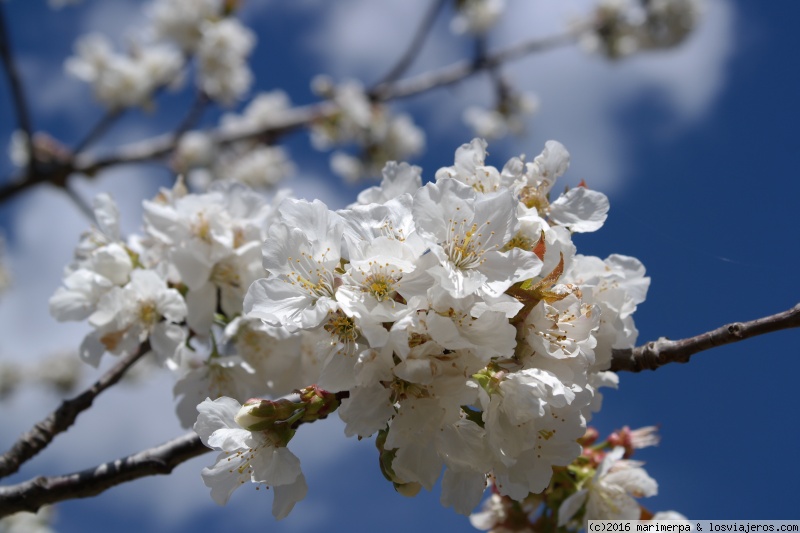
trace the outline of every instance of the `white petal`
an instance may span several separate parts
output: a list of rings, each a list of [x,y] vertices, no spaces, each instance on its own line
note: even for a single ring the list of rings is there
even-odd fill
[[[213,401],[208,398],[197,406],[198,416],[195,424],[194,429],[205,445],[209,447],[216,447],[209,444],[209,440],[215,431],[223,428],[244,430],[236,423],[234,418],[241,407],[240,403],[234,399],[226,397],[221,397]],[[240,439],[230,444],[235,447],[240,444]],[[217,445],[225,444],[225,442],[219,442],[215,439]]]
[[[646,473],[646,471],[640,467],[612,472],[605,477],[604,482],[608,484],[614,484],[623,488],[630,494],[635,497],[649,497],[657,494],[658,490],[658,483]]]
[[[304,498],[307,494],[308,488],[304,475],[301,473],[292,484],[278,486],[274,487],[274,497],[272,509],[273,516],[278,520],[285,518],[291,511],[296,503]]]
[[[358,361],[357,355],[346,352],[340,348],[340,345],[336,344],[330,347],[330,352],[327,356],[318,381],[319,386],[324,389],[331,392],[337,392],[351,389],[356,386],[354,366]]]
[[[117,206],[113,199],[106,193],[101,193],[94,198],[93,203],[94,216],[100,230],[108,237],[113,240],[119,240],[119,211]]]
[[[442,484],[441,504],[446,507],[453,507],[456,512],[463,515],[469,515],[479,503],[486,487],[486,479],[485,474],[479,472],[469,471],[462,472],[446,469],[443,477]]]
[[[293,483],[301,475],[300,460],[287,448],[283,447],[279,448],[275,448],[271,446],[256,449],[254,456],[251,460],[252,470],[252,480],[274,486],[287,485]]]
[[[183,328],[175,324],[169,324],[165,322],[161,322],[154,327],[150,337],[151,346],[159,362],[171,369],[177,369],[180,362],[178,359],[179,353],[179,347],[182,346],[186,339],[186,333]]]
[[[561,196],[550,205],[549,218],[553,223],[567,227],[574,232],[590,232],[595,231],[601,227],[606,219],[609,208],[608,198],[602,193],[582,187],[576,187]]]
[[[79,357],[85,362],[96,368],[98,366],[100,359],[105,352],[105,346],[100,341],[97,332],[95,332],[85,337],[79,349]]]
[[[350,397],[343,400],[338,410],[340,418],[346,423],[345,432],[346,436],[351,437],[355,435],[366,437],[385,427],[388,421],[395,413],[394,408],[390,402],[391,390],[379,385],[371,387],[357,387],[350,391]]]
[[[566,499],[562,503],[558,511],[558,526],[561,527],[565,526],[579,510],[582,505],[586,502],[588,492],[585,488],[572,494]]]
[[[170,259],[177,269],[181,279],[190,289],[197,289],[207,282],[212,271],[213,265],[209,257],[199,257],[187,249],[176,249],[172,248],[170,255]]]
[[[217,456],[217,462],[211,467],[203,468],[201,475],[206,486],[211,489],[211,496],[218,505],[225,505],[234,491],[246,480],[246,476],[238,471],[239,463],[238,457],[236,462],[230,460],[232,456],[227,453],[223,453]]]
[[[201,335],[205,335],[209,333],[214,317],[217,305],[217,289],[215,285],[211,283],[207,283],[196,290],[189,290],[186,295],[186,306],[188,310],[187,321],[190,328]]]

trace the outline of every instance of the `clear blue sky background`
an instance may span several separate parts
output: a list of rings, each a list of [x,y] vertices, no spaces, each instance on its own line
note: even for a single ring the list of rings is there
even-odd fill
[[[796,2],[717,1],[709,15],[727,14],[726,52],[716,60],[716,71],[670,65],[667,53],[638,57],[627,64],[612,65],[579,53],[538,58],[510,66],[507,72],[525,80],[525,89],[562,88],[542,95],[543,110],[524,139],[490,144],[491,162],[498,167],[522,150],[533,158],[548,138],[557,138],[572,151],[573,165],[564,183],[581,181],[610,193],[612,211],[600,232],[575,237],[579,252],[603,257],[614,252],[637,256],[653,278],[648,298],[635,315],[642,342],[664,336],[681,339],[736,320],[747,320],[784,310],[800,302],[798,237],[800,85]],[[688,365],[671,365],[655,372],[621,375],[620,391],[607,392],[604,409],[592,422],[603,434],[617,427],[661,424],[662,446],[640,452],[650,474],[659,481],[659,495],[642,502],[653,511],[675,509],[694,519],[800,519],[797,454],[800,431],[796,387],[800,365],[800,332],[782,332],[696,355]],[[225,508],[217,507],[203,489],[198,470],[213,459],[210,454],[178,468],[179,485],[159,477],[115,489],[94,499],[59,504],[57,528],[64,532],[224,530],[234,527],[263,531],[422,531],[471,530],[467,519],[439,505],[439,490],[404,499],[380,475],[372,442],[347,441],[335,421],[309,431],[298,451],[310,486],[309,495],[284,522],[275,523],[270,514],[271,496],[242,488]],[[42,312],[85,222],[55,192],[37,191],[0,208],[0,217],[18,289],[0,301],[0,356],[32,360],[69,332],[77,340],[82,335],[50,320],[21,329],[12,321]],[[76,36],[100,23],[116,22],[118,31],[131,21],[119,19],[138,3],[86,1],[84,6],[53,13],[39,1],[11,0],[4,5],[32,98],[36,127],[73,144],[103,113],[80,84],[63,80],[61,64]],[[307,82],[318,72],[373,81],[397,56],[378,61],[357,44],[330,47],[339,53],[355,49],[354,57],[326,58],[315,38],[370,32],[357,12],[342,20],[354,25],[333,33],[324,21],[345,9],[307,0],[292,8],[283,3],[250,0],[245,15],[260,37],[253,63],[258,89],[284,88],[297,104],[313,101]],[[92,448],[92,441],[112,440],[116,431],[142,434],[146,447],[180,433],[168,423],[151,437],[146,417],[81,418],[52,458],[35,461],[15,478],[77,470],[144,447]],[[486,101],[490,98],[479,81],[404,103],[428,134],[428,151],[416,161],[430,180],[438,167],[451,164],[455,148],[472,137],[454,114],[438,106],[443,100]],[[329,175],[326,156],[309,153],[307,135],[298,132],[287,140],[302,177],[289,184],[302,196],[321,194],[338,207],[352,200],[358,188],[343,187]],[[179,122],[187,103],[185,96],[166,96],[153,116],[135,110],[112,131],[110,144],[167,130]],[[108,187],[120,197],[151,195],[171,178],[164,169],[152,165],[78,186],[88,195]],[[5,448],[34,417],[42,417],[57,399],[33,400],[33,391],[2,406],[0,443]],[[469,43],[448,35],[446,16],[441,18],[423,64],[456,57]],[[681,87],[688,101],[704,75],[717,77],[718,87],[688,112],[675,101],[675,86]],[[375,47],[396,54],[407,44],[420,10],[407,17],[394,17],[392,26],[403,26],[398,42],[376,42]],[[161,380],[148,405],[152,417],[171,418],[169,381]],[[0,145],[8,139],[14,122],[5,82],[0,85]],[[135,391],[110,392],[108,400],[138,409]],[[691,50],[689,61],[719,44],[716,33]],[[137,201],[123,206],[130,231],[136,228]],[[570,69],[590,69],[596,84],[571,73]],[[391,18],[398,2],[376,2]],[[84,422],[93,434],[84,441],[76,440]],[[213,126],[219,113],[208,112],[203,124]],[[52,265],[38,278],[43,257]],[[4,178],[11,171],[7,160],[0,164]]]

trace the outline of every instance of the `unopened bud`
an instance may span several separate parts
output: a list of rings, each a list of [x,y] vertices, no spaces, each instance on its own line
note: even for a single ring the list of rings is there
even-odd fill
[[[599,437],[599,433],[596,428],[591,427],[587,427],[583,437],[578,439],[578,443],[585,447],[590,446],[596,442]]]
[[[323,419],[333,412],[337,410],[341,402],[335,394],[322,389],[315,385],[299,390],[300,396],[300,400],[305,406],[305,411],[301,421],[308,422]]]
[[[290,401],[285,399],[281,399],[274,401],[255,398],[247,401],[241,408],[235,417],[235,422],[245,429],[252,431],[260,431],[268,428],[272,426],[277,422],[290,418],[297,409],[296,405]]]

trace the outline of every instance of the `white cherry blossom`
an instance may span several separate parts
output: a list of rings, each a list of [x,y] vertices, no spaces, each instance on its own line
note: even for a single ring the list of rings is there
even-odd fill
[[[285,518],[297,502],[304,498],[307,492],[307,485],[303,474],[300,469],[300,461],[286,446],[267,431],[247,431],[234,420],[241,407],[240,403],[230,398],[223,397],[213,401],[206,399],[197,408],[199,413],[194,429],[205,445],[221,451],[214,466],[202,469],[202,478],[211,491],[212,498],[221,505],[227,503],[233,491],[248,481],[269,486],[274,489],[273,514],[277,519]]]
[[[634,498],[654,496],[658,489],[658,484],[640,467],[640,463],[622,460],[625,448],[617,447],[606,455],[592,479],[587,482],[585,487],[570,495],[562,504],[558,511],[558,525],[563,526],[569,523],[585,503],[586,507],[583,522],[585,528],[589,520],[638,520],[640,516],[640,507]]]

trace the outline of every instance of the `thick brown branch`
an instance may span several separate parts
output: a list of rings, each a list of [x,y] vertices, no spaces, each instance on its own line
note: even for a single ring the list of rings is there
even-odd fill
[[[36,478],[13,486],[0,487],[0,517],[19,511],[35,511],[43,505],[69,499],[94,496],[116,485],[151,475],[168,474],[179,464],[209,451],[194,433],[190,433],[158,446],[111,462],[68,475]],[[790,310],[744,323],[733,323],[694,337],[673,341],[664,338],[630,350],[614,350],[611,370],[636,372],[646,369],[654,369],[672,362],[687,362],[693,354],[715,347],[752,337],[785,329],[800,327],[800,303]]]
[[[147,476],[169,474],[179,464],[211,450],[203,445],[198,436],[192,432],[156,447],[110,462],[67,475],[47,477],[38,477],[19,484],[0,488],[0,517],[21,511],[34,512],[44,505],[70,499],[95,496],[116,485]]]
[[[131,366],[143,355],[150,350],[149,342],[144,342],[137,353],[127,356],[105,374],[89,388],[77,396],[71,399],[64,400],[58,408],[45,419],[36,424],[31,430],[21,436],[8,452],[0,456],[0,478],[7,476],[16,472],[20,466],[48,446],[55,436],[67,430],[75,421],[78,415],[90,407],[97,396],[105,390],[118,382],[127,370]]]
[[[800,327],[800,303],[788,311],[746,322],[736,322],[693,337],[679,340],[670,340],[662,338],[632,349],[622,350],[614,350],[610,370],[637,372],[644,370],[653,370],[670,363],[686,363],[696,353],[756,336],[781,330]]]
[[[48,477],[41,476],[12,486],[0,487],[0,517],[20,511],[34,512],[44,505],[70,499],[90,497],[101,493],[117,485],[151,475],[169,474],[175,467],[181,463],[210,451],[193,431],[185,435],[163,444],[114,461],[71,474]],[[311,418],[296,420],[292,427],[324,419],[337,409],[341,401],[349,396],[349,392],[343,391],[332,395],[312,386],[301,391],[297,391],[288,396],[295,396],[297,392],[310,391],[312,400],[319,391],[327,395],[325,400],[327,407],[320,409],[320,404],[315,404],[317,409]]]

